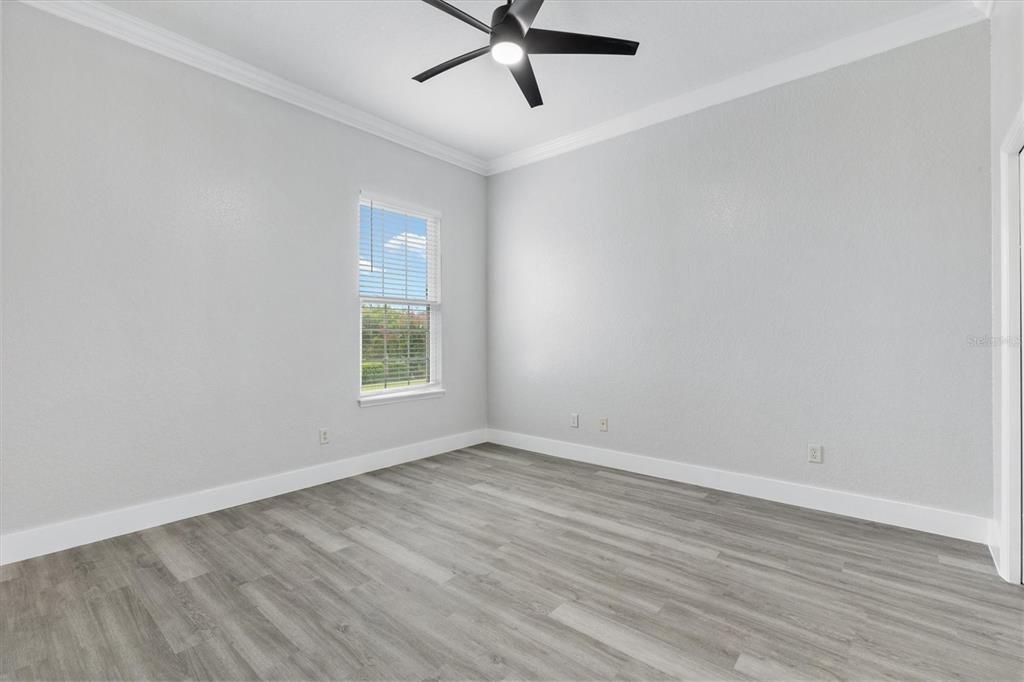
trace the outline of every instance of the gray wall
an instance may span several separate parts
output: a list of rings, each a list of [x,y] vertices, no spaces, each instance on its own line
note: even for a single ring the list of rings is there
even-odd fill
[[[488,396],[493,427],[981,514],[992,513],[990,351],[967,342],[989,332],[990,288],[988,129],[987,28],[982,24],[486,180],[16,3],[5,3],[3,15],[3,428],[0,446],[0,530],[6,532],[485,426]],[[363,409],[357,408],[356,198],[362,187],[444,211],[445,398]],[[805,465],[807,442],[825,443],[826,464]],[[571,411],[584,413],[579,432],[566,426]],[[318,427],[332,430],[332,445],[317,445]],[[596,432],[601,415],[611,419],[610,433]]]
[[[992,511],[991,352],[968,341],[990,333],[990,280],[988,27],[982,23],[492,178],[489,183],[489,422],[491,427],[988,516]],[[806,464],[807,443],[825,444],[825,464]],[[577,411],[584,415],[580,431],[568,428],[568,414]],[[610,432],[598,433],[597,418],[610,418]]]
[[[3,27],[3,347],[2,531],[11,531],[485,426],[485,179],[16,3],[5,3]],[[358,405],[357,198],[362,187],[443,211],[445,398],[360,409]],[[317,428],[330,428],[332,444],[318,446]]]

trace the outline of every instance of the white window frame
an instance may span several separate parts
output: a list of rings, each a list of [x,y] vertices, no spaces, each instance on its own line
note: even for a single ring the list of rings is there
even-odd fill
[[[446,394],[442,381],[442,302],[443,298],[441,245],[442,241],[442,212],[363,190],[356,205],[356,250],[357,254],[356,273],[356,284],[359,297],[358,313],[359,317],[358,334],[359,361],[358,366],[358,405],[365,407],[415,400],[437,398]],[[361,236],[360,209],[364,203],[371,203],[376,207],[435,222],[437,235],[434,259],[436,271],[434,278],[438,294],[435,302],[425,302],[421,300],[363,295],[360,288],[359,243]],[[390,303],[398,305],[427,305],[430,311],[429,356],[429,381],[425,384],[413,387],[401,387],[379,390],[367,393],[362,390],[363,337],[362,312],[364,303]]]

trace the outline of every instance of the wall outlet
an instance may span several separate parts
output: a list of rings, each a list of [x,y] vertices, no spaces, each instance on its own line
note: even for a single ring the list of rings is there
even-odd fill
[[[815,463],[819,464],[823,462],[823,446],[815,444],[809,444],[807,448],[808,463]]]
[[[320,428],[319,431],[319,441],[320,445],[324,445],[329,444],[329,436],[327,428]]]
[[[608,432],[608,418],[600,418],[598,422],[599,430],[603,432]]]
[[[579,413],[570,413],[569,426],[572,428],[579,428]]]

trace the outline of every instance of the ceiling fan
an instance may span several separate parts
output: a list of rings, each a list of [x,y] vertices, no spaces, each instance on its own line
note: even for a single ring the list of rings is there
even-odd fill
[[[452,68],[490,52],[495,61],[508,66],[531,108],[542,105],[543,101],[529,58],[530,54],[590,54],[635,55],[639,42],[608,37],[532,28],[533,21],[545,0],[510,0],[493,11],[490,26],[443,0],[422,0],[428,4],[490,35],[490,44],[449,60],[412,77],[419,82],[423,82]]]

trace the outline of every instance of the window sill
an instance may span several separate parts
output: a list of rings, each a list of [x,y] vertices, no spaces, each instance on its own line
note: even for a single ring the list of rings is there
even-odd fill
[[[442,397],[446,392],[444,388],[438,385],[434,385],[405,391],[388,392],[361,396],[358,400],[360,407],[367,407],[415,400],[419,400]]]

